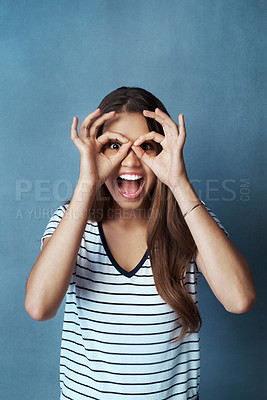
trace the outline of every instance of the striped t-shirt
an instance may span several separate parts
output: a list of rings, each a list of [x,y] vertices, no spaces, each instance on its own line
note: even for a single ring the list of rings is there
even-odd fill
[[[130,273],[121,268],[113,257],[107,245],[101,223],[87,222],[69,287],[67,292],[62,337],[60,363],[60,383],[61,399],[84,400],[163,400],[170,399],[185,400],[197,398],[200,377],[199,332],[186,335],[181,341],[173,342],[180,332],[179,318],[169,305],[165,303],[156,289],[147,251],[137,266]],[[193,260],[189,265],[185,277],[185,284],[195,303],[197,303],[197,292],[196,285],[199,272]],[[58,208],[51,218],[42,238],[51,236],[59,223],[68,205],[63,205]]]

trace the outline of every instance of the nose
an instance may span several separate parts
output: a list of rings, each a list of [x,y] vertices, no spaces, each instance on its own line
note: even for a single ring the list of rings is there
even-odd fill
[[[126,157],[122,160],[121,165],[127,167],[133,168],[134,167],[138,167],[142,164],[141,163],[139,159],[136,155],[132,149],[130,149]]]

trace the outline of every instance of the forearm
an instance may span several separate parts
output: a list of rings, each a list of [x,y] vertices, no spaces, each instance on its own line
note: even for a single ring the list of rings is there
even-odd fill
[[[242,255],[227,237],[223,231],[203,205],[197,207],[186,215],[185,220],[190,230],[196,244],[197,249],[196,254],[197,263],[215,295],[228,311],[238,313],[247,311],[254,303],[256,297],[252,274],[248,264]],[[200,202],[200,201],[189,181],[185,179],[180,186],[173,189],[173,193],[178,203],[183,214]]]
[[[27,311],[34,319],[41,320],[46,320],[54,317],[64,297],[70,282],[81,241],[86,225],[88,217],[88,211],[90,210],[94,197],[94,189],[90,187],[86,189],[78,183],[71,201],[65,213],[52,236],[40,253],[38,258],[29,276],[26,287],[26,292],[25,307]]]

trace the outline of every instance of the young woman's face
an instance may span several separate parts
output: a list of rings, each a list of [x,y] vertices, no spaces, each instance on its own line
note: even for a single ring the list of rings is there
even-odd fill
[[[131,148],[126,157],[122,160],[120,164],[106,181],[106,185],[114,201],[120,208],[129,209],[149,208],[150,204],[150,193],[156,182],[156,177],[150,168],[138,158]],[[142,135],[149,132],[145,117],[138,113],[133,113],[123,112],[117,114],[115,118],[107,122],[104,127],[103,132],[109,131],[119,133],[123,135],[133,142]],[[117,141],[111,141],[103,148],[103,153],[108,157],[118,150],[121,144]],[[149,141],[140,145],[148,154],[153,156],[157,154],[157,148],[155,142]]]

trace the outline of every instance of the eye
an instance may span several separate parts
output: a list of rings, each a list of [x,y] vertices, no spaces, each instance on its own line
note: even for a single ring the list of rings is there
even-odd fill
[[[156,150],[154,145],[152,145],[154,144],[149,142],[145,142],[141,144],[140,147],[146,152],[154,151]]]
[[[113,150],[119,150],[119,149],[121,145],[119,142],[110,142],[108,145],[109,148]]]

